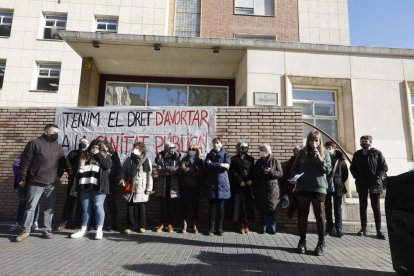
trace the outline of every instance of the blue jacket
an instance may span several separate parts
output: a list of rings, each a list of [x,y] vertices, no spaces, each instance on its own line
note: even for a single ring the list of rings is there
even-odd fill
[[[212,150],[207,154],[205,161],[206,173],[207,171],[206,180],[206,193],[208,198],[213,199],[229,199],[231,195],[230,188],[230,184],[228,174],[228,170],[220,166],[221,163],[226,163],[230,165],[230,157],[223,147],[219,152]]]

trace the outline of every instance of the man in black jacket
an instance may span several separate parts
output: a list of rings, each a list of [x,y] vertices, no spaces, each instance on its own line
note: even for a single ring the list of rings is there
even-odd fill
[[[369,193],[374,216],[377,234],[377,238],[381,239],[385,239],[385,237],[381,230],[380,194],[383,193],[383,180],[385,179],[388,168],[384,157],[380,151],[371,147],[372,140],[372,136],[368,135],[364,135],[360,139],[361,150],[359,150],[354,153],[350,168],[351,173],[355,179],[356,188],[359,195],[361,229],[358,233],[359,236],[367,236],[367,203],[368,193]]]
[[[45,195],[44,223],[45,228],[42,234],[43,237],[49,239],[53,237],[51,233],[52,227],[53,208],[56,200],[56,183],[63,173],[65,164],[65,160],[63,148],[57,141],[59,129],[57,125],[49,124],[44,127],[44,134],[28,143],[25,148],[22,154],[20,168],[21,180],[19,185],[24,186],[28,185],[26,210],[23,220],[23,230],[16,239],[17,242],[23,241],[29,237],[35,209],[42,194]]]

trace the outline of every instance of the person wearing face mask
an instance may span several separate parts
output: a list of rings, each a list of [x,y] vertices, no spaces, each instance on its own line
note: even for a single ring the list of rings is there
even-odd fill
[[[81,209],[79,200],[75,197],[71,195],[71,191],[74,186],[76,177],[78,171],[79,165],[79,159],[82,152],[86,150],[89,145],[89,141],[85,136],[80,139],[77,149],[73,150],[67,155],[66,159],[66,163],[71,169],[68,175],[68,184],[66,188],[66,197],[62,212],[61,221],[57,229],[59,231],[64,230],[71,221],[72,213],[76,203],[76,212],[75,216],[76,218],[72,227],[79,228],[81,221]]]
[[[203,179],[204,175],[204,162],[200,158],[200,151],[198,146],[194,144],[190,145],[186,156],[181,160],[181,164],[179,172],[180,193],[181,205],[181,210],[183,221],[183,227],[182,232],[185,233],[187,232],[187,227],[189,220],[188,211],[191,210],[193,227],[193,232],[198,234],[198,225],[197,223],[199,215],[199,211],[200,189]]]
[[[334,210],[336,236],[340,238],[343,236],[342,229],[342,200],[343,196],[346,192],[345,182],[348,178],[348,167],[346,163],[342,152],[336,149],[336,145],[333,141],[328,141],[325,145],[325,150],[330,154],[333,170],[326,176],[328,184],[327,194],[325,201],[326,225],[326,233],[333,237],[333,231],[332,206]],[[333,207],[332,204],[332,199],[333,201]]]
[[[283,175],[280,181],[282,205],[283,207],[283,200],[287,200],[288,210],[288,218],[292,218],[297,206],[296,185],[288,181],[290,177],[290,172],[294,162],[301,148],[300,146],[295,146],[292,151],[293,155],[290,159],[281,163],[283,172]]]
[[[369,194],[373,211],[377,234],[376,237],[379,239],[385,239],[385,235],[382,233],[381,226],[380,196],[383,192],[384,186],[383,182],[386,177],[386,172],[388,171],[388,167],[382,152],[372,147],[371,148],[372,136],[368,135],[365,135],[360,138],[360,145],[362,149],[359,150],[354,153],[351,164],[350,169],[352,175],[355,179],[356,188],[359,195],[359,201],[361,225],[361,229],[357,234],[360,236],[367,236],[367,199]]]
[[[23,230],[16,239],[17,242],[23,241],[29,237],[35,210],[42,194],[45,196],[44,221],[45,228],[42,234],[44,238],[48,239],[52,238],[52,225],[53,211],[56,199],[56,184],[64,172],[65,166],[65,158],[62,146],[57,142],[59,129],[57,125],[53,124],[47,124],[44,129],[44,133],[39,137],[29,142],[26,146],[22,154],[19,173],[20,171],[21,180],[18,184],[22,187],[27,187],[27,198],[26,209],[23,221]],[[65,169],[70,170],[70,168]]]
[[[81,153],[79,161],[79,167],[76,178],[76,191],[80,199],[82,210],[82,216],[81,229],[75,233],[71,234],[71,238],[80,238],[86,236],[91,215],[92,215],[92,208],[95,212],[95,228],[96,230],[95,239],[98,240],[102,239],[103,235],[103,227],[105,216],[104,203],[106,195],[110,193],[109,180],[109,175],[112,162],[110,154],[105,149],[104,142],[98,139],[94,139],[86,150]]]
[[[133,184],[133,188],[131,193],[124,193],[123,196],[127,202],[127,219],[126,224],[127,228],[124,230],[124,234],[132,234],[132,229],[136,229],[141,233],[145,233],[146,229],[146,214],[145,203],[149,201],[149,196],[153,188],[152,167],[151,161],[147,157],[145,144],[141,142],[138,142],[133,144],[133,149],[130,156],[124,161],[121,171],[119,185],[124,186],[127,179],[131,179]],[[139,221],[137,225],[136,218],[138,214]]]
[[[325,213],[324,204],[326,195],[326,191],[328,187],[326,176],[331,170],[331,159],[328,153],[324,150],[321,133],[315,130],[308,134],[305,147],[299,153],[291,169],[291,177],[302,174],[296,181],[296,187],[298,199],[298,227],[300,238],[297,249],[299,254],[305,254],[307,249],[306,246],[306,238],[309,210],[310,205],[312,202],[316,222],[318,237],[318,242],[313,254],[317,256],[325,255]]]
[[[236,145],[237,156],[231,157],[231,164],[229,172],[231,187],[231,191],[233,199],[233,222],[238,223],[241,234],[249,233],[249,222],[254,222],[254,198],[252,189],[253,179],[254,158],[248,154],[249,147],[246,142],[241,142]]]
[[[173,142],[167,142],[164,146],[164,150],[157,154],[155,160],[159,177],[158,178],[156,192],[161,198],[161,203],[160,224],[155,228],[155,232],[162,232],[166,226],[168,232],[170,233],[174,232],[173,225],[175,203],[179,197],[178,171],[180,167],[180,160],[181,156]]]
[[[256,188],[256,195],[255,200],[257,207],[261,214],[261,226],[260,233],[264,234],[268,231],[271,235],[276,233],[276,208],[279,202],[280,194],[279,180],[283,177],[283,172],[281,164],[275,157],[273,157],[270,145],[264,144],[259,147],[259,155],[260,157],[257,161],[254,167],[254,181]]]
[[[213,139],[213,148],[207,155],[205,160],[206,172],[206,177],[205,184],[207,197],[209,198],[209,217],[210,225],[208,235],[213,235],[215,233],[219,235],[223,235],[224,203],[225,200],[230,198],[231,194],[228,173],[231,161],[230,157],[222,145],[220,138],[217,137]]]

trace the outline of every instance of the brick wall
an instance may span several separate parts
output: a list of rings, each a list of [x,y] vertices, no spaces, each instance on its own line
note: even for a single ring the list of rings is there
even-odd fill
[[[263,143],[269,143],[276,158],[282,161],[289,159],[292,151],[292,145],[302,144],[302,127],[301,110],[289,107],[271,108],[253,108],[221,107],[217,111],[216,123],[216,132],[218,136],[222,137],[224,145],[232,156],[235,152],[235,145],[241,140],[247,141],[250,145],[250,153],[257,159],[259,145]],[[3,153],[0,157],[0,190],[0,221],[14,221],[16,217],[17,205],[17,193],[13,189],[13,182],[12,163],[16,156],[21,152],[28,141],[40,135],[43,131],[44,125],[54,121],[55,109],[0,109],[0,149]],[[159,214],[159,198],[152,196],[147,206],[147,218],[149,226],[157,223]],[[55,212],[54,224],[57,224],[60,220],[65,194],[66,178],[65,175],[62,179],[62,184],[58,189],[58,197]],[[277,211],[278,227],[292,230],[296,228],[296,220],[288,219],[285,209]],[[125,223],[126,206],[123,198],[118,193],[117,200],[119,225],[122,227]],[[200,211],[201,223],[206,224],[208,216],[208,201],[202,198]],[[227,228],[232,225],[231,220],[226,221]],[[106,218],[110,218],[109,211]],[[259,218],[258,212],[255,217]]]
[[[275,16],[262,16],[240,15],[234,14],[234,1],[203,0],[201,10],[201,37],[230,38],[234,38],[234,34],[264,35],[277,37],[278,41],[291,41],[295,42],[299,41],[299,31],[298,8],[297,0],[279,0],[275,1]]]

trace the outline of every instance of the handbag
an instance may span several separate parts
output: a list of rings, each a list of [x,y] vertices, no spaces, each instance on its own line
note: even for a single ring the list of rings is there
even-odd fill
[[[132,177],[127,177],[129,178],[125,179],[125,186],[122,187],[123,193],[131,193],[133,190],[133,184]]]

